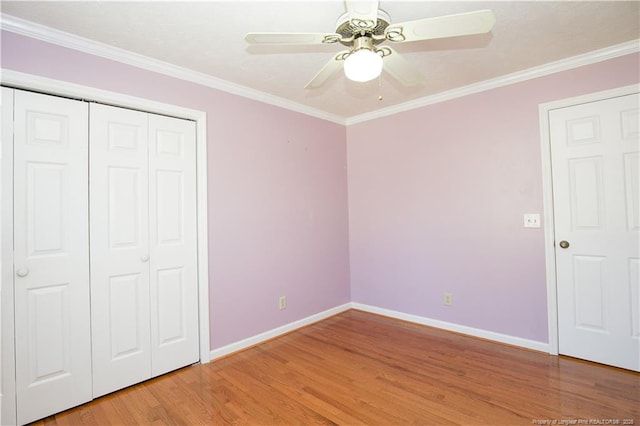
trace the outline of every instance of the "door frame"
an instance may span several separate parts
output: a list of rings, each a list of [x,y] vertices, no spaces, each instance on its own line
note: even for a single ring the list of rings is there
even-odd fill
[[[543,195],[543,210],[544,236],[545,260],[547,296],[548,336],[548,350],[551,355],[559,355],[558,309],[557,302],[557,289],[555,237],[552,167],[551,162],[551,142],[549,120],[549,112],[553,110],[633,94],[640,92],[640,83],[617,88],[545,103],[539,105],[539,125],[540,131]]]
[[[207,114],[203,111],[191,109],[91,87],[0,68],[0,83],[8,88],[28,90],[51,95],[96,102],[195,121],[196,128],[197,242],[197,259],[199,327],[199,357],[202,364],[210,361],[210,336],[208,251],[207,172]],[[0,194],[2,205],[2,214],[0,218],[0,234],[2,238],[2,284],[1,293],[5,298],[13,294],[13,266],[14,260],[12,246],[13,224],[12,218],[13,206],[12,176],[8,176],[12,169],[12,147],[3,146],[0,155],[0,174]],[[2,354],[14,353],[13,312],[6,309],[0,309],[2,320]],[[2,389],[9,390],[1,396],[15,396],[15,367],[4,361],[0,371]],[[0,423],[6,422],[15,423],[15,413],[3,413],[0,407]],[[11,416],[12,420],[5,417]]]
[[[2,285],[0,289],[0,336],[1,357],[0,368],[0,424],[15,424],[17,417],[15,378],[14,321],[13,253],[13,203],[6,200],[12,200],[13,178],[13,144],[2,143],[0,150],[0,197],[1,201],[0,216],[0,276]],[[2,142],[13,137],[13,122],[14,94],[12,90],[9,97],[5,87],[1,87],[2,92],[0,104],[11,103],[10,108],[2,107],[2,122],[6,119],[11,121],[11,126],[2,126]]]

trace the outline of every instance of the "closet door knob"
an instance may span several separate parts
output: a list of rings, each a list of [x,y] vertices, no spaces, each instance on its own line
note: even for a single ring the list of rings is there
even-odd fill
[[[29,273],[29,269],[25,267],[26,268],[21,268],[16,271],[16,275],[19,277],[26,277]]]
[[[140,256],[140,260],[143,262],[147,262],[149,259],[149,255],[147,254]]]

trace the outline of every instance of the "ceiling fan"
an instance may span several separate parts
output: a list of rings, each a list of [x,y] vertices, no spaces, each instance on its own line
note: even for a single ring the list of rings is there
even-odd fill
[[[354,81],[365,82],[378,77],[383,69],[404,85],[409,86],[421,83],[424,78],[420,71],[389,46],[380,46],[383,42],[400,43],[486,33],[491,30],[495,22],[495,16],[491,10],[482,10],[465,13],[422,19],[395,24],[391,24],[389,15],[379,8],[379,0],[345,0],[346,12],[338,18],[335,33],[247,33],[245,39],[248,43],[259,45],[306,45],[339,43],[349,48],[336,54],[312,79],[304,88],[311,89],[320,87],[337,71],[343,66],[346,77]]]

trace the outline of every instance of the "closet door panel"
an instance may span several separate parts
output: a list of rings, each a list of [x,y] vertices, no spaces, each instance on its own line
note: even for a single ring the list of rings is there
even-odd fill
[[[150,358],[149,307],[148,226],[148,137],[147,114],[120,108],[91,104],[90,109],[91,146],[90,151],[90,202],[92,299],[93,395],[97,397],[147,379],[151,377]]]
[[[81,102],[26,92],[15,91],[14,173],[14,256],[16,372],[17,423],[26,423],[91,400],[91,351],[90,328],[88,204],[87,170],[88,162],[87,105]]]
[[[196,199],[196,165],[195,122],[156,115],[149,115],[150,143],[149,147],[150,197],[150,267],[152,375],[155,376],[197,362],[199,358],[198,327],[197,248]]]

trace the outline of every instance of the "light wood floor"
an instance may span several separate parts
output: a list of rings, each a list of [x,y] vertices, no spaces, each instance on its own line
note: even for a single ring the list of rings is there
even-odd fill
[[[188,367],[110,395],[43,420],[37,424],[105,425],[110,424],[232,424],[263,425],[282,424],[401,425],[416,424],[529,425],[556,420],[556,424],[640,424],[640,374],[564,357],[556,357],[351,310],[290,334],[208,364]]]

